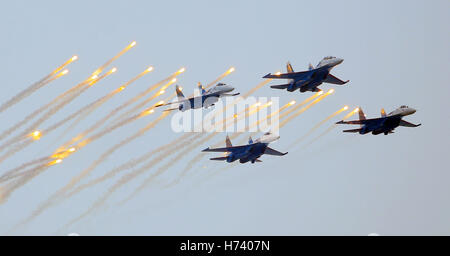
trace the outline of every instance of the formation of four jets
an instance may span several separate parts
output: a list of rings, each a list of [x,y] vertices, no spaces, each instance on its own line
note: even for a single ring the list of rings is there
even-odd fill
[[[285,89],[290,92],[297,90],[302,93],[307,91],[316,92],[321,91],[318,87],[323,83],[328,83],[338,85],[344,85],[350,81],[344,81],[330,74],[331,69],[343,62],[343,59],[330,56],[327,56],[320,61],[315,68],[309,63],[309,70],[305,71],[295,72],[289,62],[287,64],[287,73],[266,74],[263,78],[278,79],[287,79],[287,84],[273,85],[269,87],[276,89]],[[279,156],[288,154],[280,152],[268,147],[269,143],[277,140],[281,137],[270,132],[267,132],[260,138],[253,141],[251,136],[247,145],[233,146],[228,136],[226,138],[226,147],[220,148],[206,148],[202,152],[223,152],[227,155],[221,157],[209,158],[213,160],[226,161],[230,163],[237,160],[241,163],[252,162],[250,163],[261,162],[258,158],[265,154]],[[413,124],[401,119],[405,116],[415,114],[416,110],[404,105],[388,114],[382,108],[381,113],[381,117],[377,118],[366,119],[366,118],[361,108],[359,108],[359,120],[347,121],[341,120],[336,124],[349,124],[360,125],[360,128],[356,129],[345,130],[342,132],[347,132],[364,134],[371,133],[375,135],[383,133],[387,135],[399,126],[410,127],[417,127],[422,124]],[[166,111],[175,110],[186,111],[186,110],[213,106],[218,101],[220,97],[240,95],[238,93],[230,94],[234,89],[234,87],[220,83],[206,91],[199,82],[199,88],[201,92],[200,96],[185,98],[180,88],[177,84],[176,90],[178,101],[163,105],[178,104],[178,107],[165,110]]]

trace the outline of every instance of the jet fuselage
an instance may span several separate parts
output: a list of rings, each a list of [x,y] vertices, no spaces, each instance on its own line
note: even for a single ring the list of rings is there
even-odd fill
[[[234,152],[230,153],[227,157],[227,162],[231,163],[239,159],[240,164],[241,163],[245,163],[250,161],[253,163],[260,157],[263,155],[269,143],[265,143],[257,142],[239,151]]]

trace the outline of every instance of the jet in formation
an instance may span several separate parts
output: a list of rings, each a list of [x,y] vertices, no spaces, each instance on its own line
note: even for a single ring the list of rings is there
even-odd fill
[[[386,135],[393,132],[394,129],[399,126],[410,127],[417,127],[422,124],[413,124],[406,121],[402,120],[403,117],[409,115],[414,114],[417,110],[404,105],[388,114],[387,115],[383,108],[381,111],[381,117],[377,118],[367,119],[366,118],[361,108],[359,108],[359,120],[347,121],[342,120],[336,123],[339,124],[358,124],[362,126],[357,129],[343,130],[343,132],[366,134],[371,132],[372,134],[377,135],[383,133]]]
[[[219,83],[206,91],[199,82],[198,87],[202,95],[188,98],[185,97],[182,92],[180,87],[177,84],[175,89],[177,95],[178,101],[172,102],[165,104],[158,105],[157,107],[163,106],[167,105],[178,104],[178,107],[164,110],[165,111],[179,110],[183,112],[190,109],[207,108],[213,105],[218,101],[220,97],[229,96],[234,96],[239,95],[239,93],[227,94],[235,89],[235,88],[231,86],[227,85],[223,83]]]
[[[233,146],[228,136],[226,138],[226,147],[222,148],[208,148],[204,149],[203,152],[225,152],[226,156],[220,157],[210,158],[210,160],[226,161],[229,163],[239,160],[240,163],[244,163],[249,162],[253,163],[258,162],[263,162],[258,158],[265,154],[269,155],[282,156],[288,153],[282,153],[273,149],[267,146],[272,142],[278,140],[280,136],[272,134],[271,132],[267,132],[260,138],[253,141],[251,136],[247,145]]]
[[[288,79],[288,84],[274,85],[270,86],[271,88],[278,89],[285,89],[290,92],[294,91],[298,89],[301,93],[308,91],[316,92],[321,90],[317,87],[323,83],[327,83],[339,85],[345,85],[350,80],[344,81],[330,74],[331,69],[343,62],[343,59],[330,56],[324,58],[320,61],[316,67],[314,67],[309,63],[309,70],[307,71],[294,72],[293,68],[289,62],[287,64],[287,73],[279,73],[273,74],[269,73],[262,78],[281,79]]]

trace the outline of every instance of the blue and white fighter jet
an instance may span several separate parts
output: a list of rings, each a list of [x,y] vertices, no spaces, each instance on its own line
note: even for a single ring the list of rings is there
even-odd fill
[[[318,87],[323,83],[327,83],[339,85],[345,85],[350,80],[344,81],[330,74],[331,69],[343,62],[343,59],[329,56],[322,59],[315,68],[309,63],[309,71],[294,72],[293,68],[289,62],[287,64],[287,73],[279,73],[273,74],[269,73],[262,78],[281,79],[288,79],[288,84],[274,85],[270,86],[271,88],[278,89],[285,89],[290,92],[292,92],[298,89],[301,92],[311,91],[314,92],[321,91]]]
[[[408,115],[415,114],[416,110],[407,106],[403,105],[395,110],[388,114],[387,115],[383,108],[381,111],[381,117],[377,118],[367,119],[366,118],[361,108],[359,108],[359,120],[347,121],[342,120],[336,123],[339,124],[358,124],[362,126],[357,129],[344,130],[343,132],[357,133],[362,134],[366,134],[371,132],[373,135],[377,135],[383,133],[386,135],[392,133],[395,128],[399,126],[410,127],[417,127],[422,124],[413,124],[406,121],[402,120],[403,117]]]
[[[253,163],[258,162],[263,162],[258,158],[265,154],[278,156],[282,156],[287,154],[287,152],[285,153],[280,152],[268,147],[269,143],[278,140],[280,136],[272,134],[271,132],[267,132],[260,138],[254,141],[250,137],[247,145],[236,146],[232,146],[231,142],[228,136],[226,138],[226,147],[222,148],[206,148],[201,152],[225,152],[226,156],[220,157],[210,158],[210,160],[226,161],[229,163],[239,160],[240,163],[244,163],[249,162]]]

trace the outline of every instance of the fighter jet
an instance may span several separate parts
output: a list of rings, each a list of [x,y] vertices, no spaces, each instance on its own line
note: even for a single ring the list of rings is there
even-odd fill
[[[283,79],[288,79],[288,84],[274,85],[270,86],[271,88],[278,89],[286,89],[290,92],[294,91],[298,89],[302,93],[308,91],[316,92],[321,90],[317,87],[323,83],[327,83],[339,85],[343,85],[350,81],[343,81],[336,77],[330,74],[331,69],[343,62],[343,59],[329,56],[322,59],[315,68],[309,63],[309,71],[294,72],[293,68],[289,62],[287,64],[287,73],[279,73],[273,74],[269,73],[262,78]]]
[[[183,94],[180,87],[176,84],[176,92],[178,99],[178,101],[165,104],[161,104],[156,107],[158,107],[167,105],[178,104],[178,107],[164,110],[165,111],[179,110],[183,112],[190,109],[196,109],[204,107],[207,108],[213,105],[218,101],[220,97],[225,96],[235,96],[241,93],[230,94],[226,94],[234,90],[234,87],[227,85],[223,83],[219,83],[213,87],[206,91],[203,87],[199,81],[198,87],[202,95],[196,97],[186,98]]]
[[[421,124],[416,125],[403,120],[401,119],[405,116],[413,114],[417,111],[416,110],[407,106],[403,105],[397,109],[386,115],[386,112],[382,109],[380,118],[366,119],[366,118],[361,108],[359,108],[359,120],[349,121],[344,121],[342,120],[336,123],[339,124],[360,124],[362,128],[356,129],[345,130],[342,132],[347,132],[365,134],[370,132],[374,135],[377,135],[383,133],[386,135],[393,132],[394,129],[399,126],[412,127],[417,127],[421,125]]]
[[[226,156],[220,157],[210,158],[210,160],[226,161],[229,163],[239,160],[240,163],[245,163],[250,161],[252,163],[259,162],[263,162],[257,158],[261,157],[264,154],[280,156],[286,155],[287,153],[282,153],[271,148],[267,146],[271,142],[278,140],[281,137],[275,135],[270,132],[267,132],[260,138],[254,141],[250,137],[247,145],[237,146],[232,146],[231,142],[228,136],[226,138],[226,148],[217,148],[211,149],[208,147],[201,152],[225,152]]]

